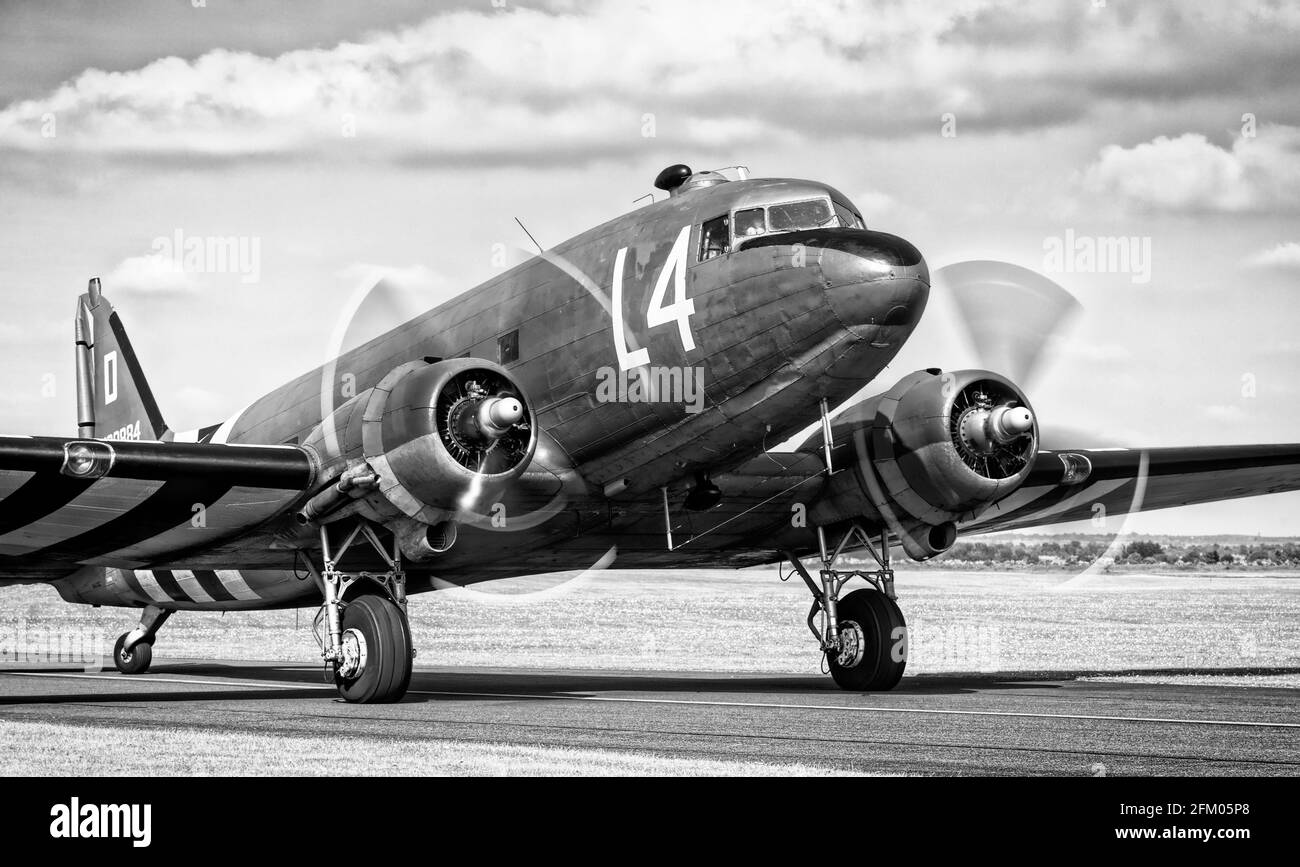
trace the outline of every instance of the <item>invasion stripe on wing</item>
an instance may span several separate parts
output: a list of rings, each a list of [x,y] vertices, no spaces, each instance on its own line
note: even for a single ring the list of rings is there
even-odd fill
[[[1051,514],[1060,514],[1083,503],[1098,500],[1104,494],[1134,480],[1130,478],[1091,481],[1082,487],[1077,485],[1052,487],[1047,494],[1012,510],[998,513],[985,523],[989,525],[1005,526],[1025,520],[1029,516],[1041,516]]]
[[[979,518],[964,526],[971,527],[976,527],[1002,518],[1014,511],[1033,502],[1038,499],[1047,495],[1056,489],[1049,487],[1033,487],[1025,486],[1013,492],[1005,498],[992,504]]]
[[[37,522],[68,504],[94,484],[95,480],[77,479],[59,474],[38,473],[0,502],[0,536]]]
[[[193,507],[199,503],[208,508],[233,487],[228,481],[182,478],[166,482],[154,493],[137,506],[95,528],[32,553],[40,558],[61,557],[84,561],[140,544],[163,532],[188,522],[193,517]]]
[[[1096,502],[1113,491],[1129,483],[1130,479],[1118,479],[1099,482],[1089,485],[1076,493],[1070,498],[1026,515],[1016,516],[1015,520],[1026,520],[1033,521],[1050,514],[1063,514],[1080,505]]]

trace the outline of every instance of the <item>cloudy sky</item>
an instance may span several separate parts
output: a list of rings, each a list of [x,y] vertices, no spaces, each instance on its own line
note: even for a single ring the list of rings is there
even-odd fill
[[[759,175],[824,179],[857,201],[871,226],[909,237],[934,265],[985,257],[1049,271],[1085,305],[1026,386],[1042,418],[1123,444],[1149,446],[1297,441],[1300,426],[1300,4],[1080,1],[1007,3],[723,2],[300,2],[52,0],[0,7],[0,429],[65,435],[75,429],[71,329],[75,297],[97,273],[128,327],[169,422],[178,429],[212,422],[320,361],[341,311],[357,288],[386,270],[421,303],[452,296],[493,275],[502,250],[526,246],[515,215],[547,246],[632,208],[661,167],[679,160],[700,168],[744,163]],[[1142,516],[1132,527],[1153,532],[1300,533],[1300,493]],[[158,255],[158,238],[236,236],[257,244],[257,273],[185,273]],[[889,375],[925,366],[955,366],[976,360],[942,302]],[[1053,266],[1047,251],[1068,238],[1133,238],[1150,261],[1110,271],[1077,259]]]

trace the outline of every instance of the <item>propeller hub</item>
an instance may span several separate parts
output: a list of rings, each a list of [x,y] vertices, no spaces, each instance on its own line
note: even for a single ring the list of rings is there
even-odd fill
[[[483,427],[493,427],[503,430],[521,421],[524,416],[524,410],[522,402],[513,397],[500,397],[485,401],[480,411]]]
[[[1033,413],[1027,407],[1002,405],[989,407],[977,405],[964,412],[959,423],[960,440],[973,452],[982,455],[991,455],[1000,447],[1008,444],[1032,431],[1034,423]]]
[[[992,420],[994,437],[1000,442],[1007,442],[1031,430],[1033,426],[1034,420],[1032,413],[1026,407],[1006,407],[995,413]]]

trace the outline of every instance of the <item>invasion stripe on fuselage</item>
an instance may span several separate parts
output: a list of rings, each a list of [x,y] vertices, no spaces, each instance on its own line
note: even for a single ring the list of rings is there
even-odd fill
[[[126,584],[131,593],[136,596],[144,595],[145,591],[137,580],[132,570],[109,567],[105,569],[105,580],[109,585],[119,582]]]
[[[192,571],[188,570],[172,570],[172,575],[187,597],[197,603],[210,603],[214,601],[202,586]]]
[[[215,574],[232,596],[237,599],[247,601],[257,600],[261,598],[256,592],[251,589],[238,570],[216,570]]]
[[[168,481],[139,505],[95,528],[33,553],[38,558],[67,558],[76,561],[84,561],[140,544],[159,534],[189,521],[193,515],[193,506],[200,504],[208,508],[233,487],[228,481],[183,478]]]
[[[128,574],[132,575],[145,594],[155,602],[164,603],[176,601],[164,591],[155,577],[153,572],[148,570],[122,570]]]
[[[93,485],[95,480],[77,479],[59,474],[38,473],[0,502],[0,536],[41,520],[69,503]]]
[[[212,570],[194,570],[193,575],[203,589],[214,601],[221,602],[234,601],[234,597],[227,589],[224,584]]]
[[[215,444],[225,444],[235,425],[242,416],[253,404],[243,407],[215,429],[208,441]]]
[[[199,604],[227,602],[236,600],[255,601],[261,598],[247,584],[239,572],[231,570],[137,570],[110,568],[106,570],[110,578],[119,577],[136,596],[144,596],[156,603],[167,605],[171,603],[192,601]],[[163,588],[164,581],[169,589]]]
[[[177,432],[174,434],[173,441],[179,443],[205,443],[209,442],[212,436],[220,427],[220,425],[211,425],[205,427],[187,431]]]
[[[184,601],[187,597],[170,570],[153,570],[151,573],[165,596],[174,601]]]

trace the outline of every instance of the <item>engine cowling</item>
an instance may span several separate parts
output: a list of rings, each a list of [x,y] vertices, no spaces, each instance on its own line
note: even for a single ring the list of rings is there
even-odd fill
[[[849,410],[836,421],[837,469],[851,463],[855,472],[836,474],[811,514],[817,524],[862,517],[887,525],[901,538],[909,556],[923,560],[948,548],[955,538],[954,523],[972,519],[1026,480],[1038,450],[1037,420],[1026,396],[1007,378],[985,370],[946,371],[925,370],[906,376],[887,392]]]
[[[304,444],[319,451],[327,467],[336,467],[338,482],[312,499],[300,514],[305,520],[324,521],[344,513],[359,512],[370,519],[392,525],[400,538],[414,538],[416,530],[404,521],[436,527],[478,508],[527,469],[537,444],[535,413],[520,389],[502,367],[482,359],[466,358],[427,363],[414,362],[397,367],[372,388],[355,396],[333,413]]]

